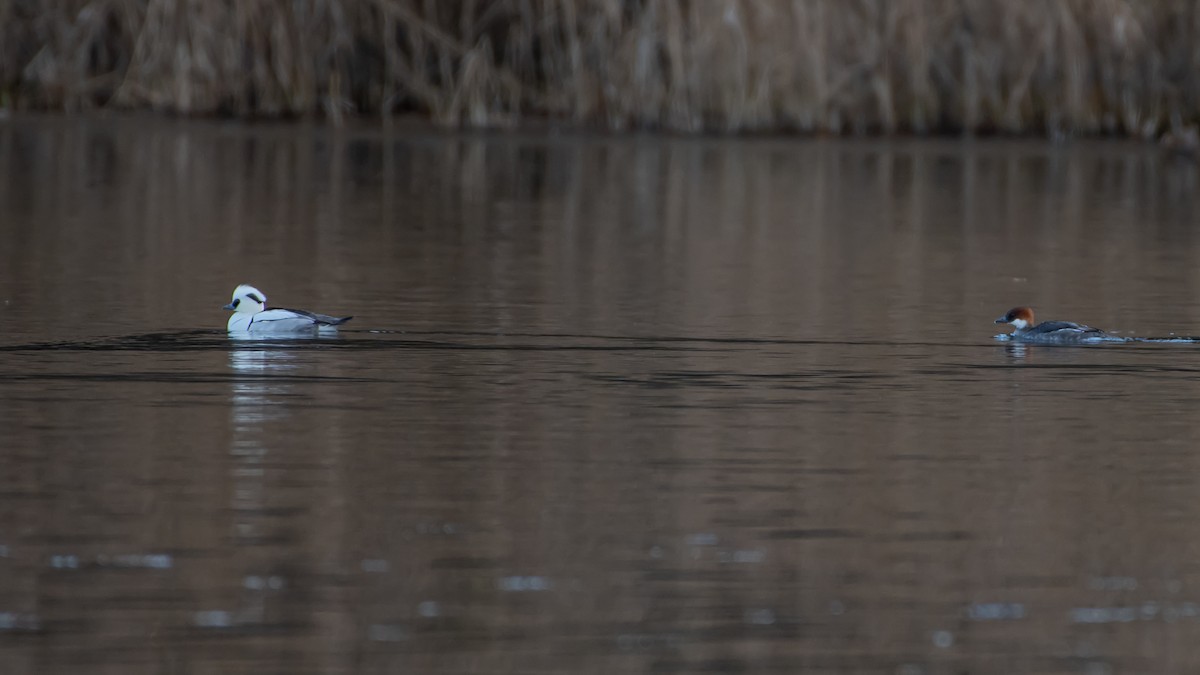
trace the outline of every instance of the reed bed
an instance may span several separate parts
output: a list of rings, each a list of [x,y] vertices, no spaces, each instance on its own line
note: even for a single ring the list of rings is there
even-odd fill
[[[937,132],[1155,135],[1196,123],[1200,104],[1200,7],[1189,0],[293,0],[0,0],[0,108],[82,110],[105,107],[263,118],[319,115],[336,123],[350,116],[383,117],[417,113],[443,125],[467,127],[513,126],[535,121],[614,130],[644,128],[686,132],[925,133]]]

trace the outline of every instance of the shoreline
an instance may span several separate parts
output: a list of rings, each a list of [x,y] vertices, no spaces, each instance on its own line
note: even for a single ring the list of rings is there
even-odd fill
[[[1119,134],[1092,134],[1062,135],[1052,138],[1030,133],[940,133],[844,134],[781,132],[707,132],[687,133],[669,130],[618,130],[538,121],[503,127],[449,127],[414,114],[391,120],[362,117],[349,118],[336,125],[317,117],[262,118],[248,119],[228,116],[197,114],[185,115],[141,109],[99,109],[78,112],[55,110],[0,110],[0,126],[49,122],[111,123],[117,125],[184,125],[220,131],[273,134],[286,131],[301,130],[348,139],[370,138],[375,139],[418,137],[505,140],[535,140],[598,142],[634,142],[643,139],[659,142],[708,143],[724,142],[806,144],[810,143],[861,144],[871,147],[973,143],[982,148],[995,145],[1020,144],[1054,149],[1082,143],[1099,146],[1131,144],[1147,148],[1156,147],[1165,155],[1196,159],[1195,148],[1188,146],[1181,150],[1170,144],[1177,141],[1170,133],[1158,138],[1144,138]]]

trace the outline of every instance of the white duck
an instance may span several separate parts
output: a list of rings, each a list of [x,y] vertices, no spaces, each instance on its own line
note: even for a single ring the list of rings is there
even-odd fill
[[[336,326],[349,320],[353,317],[336,317],[299,310],[279,308],[266,309],[266,296],[256,288],[247,284],[241,284],[234,289],[231,302],[222,308],[235,312],[227,322],[227,330],[231,333],[248,334],[280,334],[315,333],[322,330],[336,330]]]

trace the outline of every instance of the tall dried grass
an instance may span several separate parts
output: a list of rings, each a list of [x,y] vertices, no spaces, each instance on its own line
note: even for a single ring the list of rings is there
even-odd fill
[[[267,117],[321,114],[336,122],[348,115],[387,116],[415,111],[445,125],[492,126],[542,119],[615,129],[652,128],[680,131],[925,132],[935,131],[1152,134],[1198,121],[1200,108],[1200,7],[1192,0],[555,0],[305,0],[0,0],[0,107],[84,109],[99,106]]]

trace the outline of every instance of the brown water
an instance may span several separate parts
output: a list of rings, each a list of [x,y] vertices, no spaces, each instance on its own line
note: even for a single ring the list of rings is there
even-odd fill
[[[1200,344],[1025,347],[995,341],[992,319],[1016,303],[1130,335],[1200,335],[1200,211],[1197,168],[1164,160],[1150,147],[1116,143],[920,142],[465,136],[133,119],[12,118],[0,124],[0,673],[1086,673],[1191,673],[1200,668]],[[240,281],[255,283],[277,304],[357,316],[336,339],[245,343],[226,339],[222,306]]]

